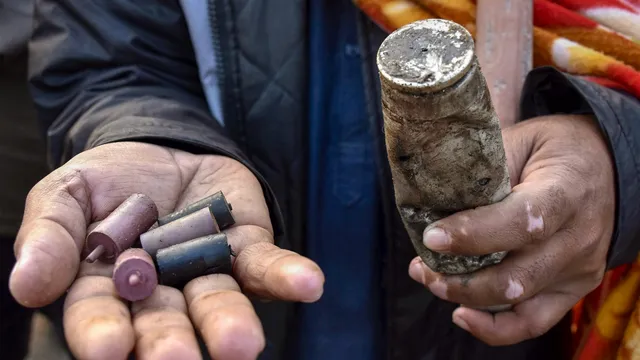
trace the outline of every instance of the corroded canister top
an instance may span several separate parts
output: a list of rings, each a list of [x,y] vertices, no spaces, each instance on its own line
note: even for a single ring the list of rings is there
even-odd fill
[[[469,70],[475,59],[473,38],[465,28],[458,24],[447,20],[435,19],[413,22],[397,30],[387,37],[379,49],[377,62],[382,79],[398,90],[414,93],[425,93],[438,91],[452,85],[461,79]]]
[[[455,117],[461,122],[485,125],[499,126],[499,122],[494,112],[486,82],[481,73],[479,64],[475,55],[473,38],[463,26],[447,20],[429,19],[412,23],[395,31],[386,38],[378,51],[377,62],[381,83],[382,106],[387,110],[389,120],[415,122],[439,120]]]

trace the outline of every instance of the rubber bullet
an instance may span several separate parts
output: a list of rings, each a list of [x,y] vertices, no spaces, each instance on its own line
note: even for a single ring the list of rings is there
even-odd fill
[[[220,229],[223,230],[235,224],[235,221],[232,214],[232,206],[227,201],[223,193],[220,190],[219,192],[193,203],[182,209],[165,216],[158,219],[158,225],[162,226],[183,217],[207,207],[209,207],[218,224]]]
[[[156,256],[156,260],[158,267],[162,284],[180,288],[194,278],[215,273],[231,273],[231,250],[224,233],[220,233],[191,240],[183,243],[159,250]]]
[[[112,278],[114,282],[116,289],[121,297],[130,301],[137,301],[144,300],[152,294],[158,283],[158,279],[154,263],[150,255],[142,249],[136,248],[132,248],[123,252],[117,259]]]
[[[211,211],[210,206],[192,213],[149,231],[140,236],[140,240],[143,248],[154,258],[158,250],[204,236],[214,234],[221,231]]]
[[[86,241],[86,247],[90,253],[85,260],[90,263],[99,259],[104,262],[109,263],[114,263],[119,255],[125,250],[131,247],[140,235],[142,233],[148,230],[158,217],[158,213],[156,205],[148,196],[141,194],[133,194],[128,198],[109,215],[94,228],[88,235]]]

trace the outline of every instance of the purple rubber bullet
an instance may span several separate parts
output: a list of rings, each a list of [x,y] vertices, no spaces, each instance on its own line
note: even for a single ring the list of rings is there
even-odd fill
[[[114,263],[119,255],[125,250],[131,247],[138,237],[152,226],[158,217],[158,211],[156,205],[148,196],[141,194],[133,194],[128,198],[88,234],[86,241],[86,247],[90,253],[85,260],[90,263],[99,259],[104,262],[109,263]]]
[[[153,260],[147,252],[139,248],[131,248],[121,253],[117,259],[112,277],[117,291],[122,298],[131,301],[138,301],[143,300],[150,296],[158,284],[158,278]]]
[[[197,211],[146,232],[139,237],[143,248],[154,258],[159,250],[197,238],[208,235],[219,233],[220,229],[216,220],[211,211],[210,206]]]

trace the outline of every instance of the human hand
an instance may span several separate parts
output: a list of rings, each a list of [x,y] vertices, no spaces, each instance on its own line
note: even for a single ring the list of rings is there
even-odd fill
[[[582,297],[599,285],[605,270],[606,260],[614,226],[615,202],[614,168],[608,147],[594,119],[586,116],[557,115],[529,120],[503,130],[503,136],[513,188],[512,193],[499,203],[458,213],[436,222],[425,230],[424,245],[434,251],[464,255],[479,255],[502,251],[510,251],[502,263],[462,276],[449,276],[433,272],[417,257],[410,263],[409,273],[412,278],[428,287],[433,294],[445,300],[464,305],[453,312],[453,322],[490,345],[509,345],[542,335],[558,322]],[[503,304],[514,304],[512,310],[495,314],[472,309]]]
[[[80,154],[45,178],[34,187],[28,196],[24,219],[15,244],[17,262],[10,278],[10,290],[19,303],[29,307],[40,307],[52,302],[69,289],[65,302],[64,320],[65,336],[74,355],[80,359],[125,359],[134,348],[138,359],[201,359],[194,329],[201,334],[212,357],[217,360],[234,359],[255,359],[265,346],[264,334],[259,320],[245,293],[269,299],[309,302],[317,301],[323,292],[324,276],[318,266],[310,260],[292,252],[280,249],[273,244],[273,232],[267,206],[259,182],[249,170],[238,162],[223,156],[197,155],[153,145],[137,143],[117,143],[98,147]],[[130,304],[119,298],[111,279],[112,265],[80,262],[88,226],[103,219],[131,194],[142,193],[154,200],[161,216],[221,190],[233,206],[236,225],[225,232],[234,252],[233,277],[219,274],[200,277],[189,282],[182,291],[159,285],[149,299]]]

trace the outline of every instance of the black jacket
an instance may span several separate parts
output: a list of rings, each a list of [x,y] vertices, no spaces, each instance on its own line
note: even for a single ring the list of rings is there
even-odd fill
[[[79,152],[106,143],[128,140],[151,142],[199,153],[219,153],[238,159],[255,172],[265,189],[279,244],[304,253],[306,149],[306,2],[302,0],[209,0],[199,19],[176,1],[100,1],[42,0],[37,3],[35,34],[31,44],[31,86],[41,121],[46,125],[51,166],[59,166]],[[383,269],[387,359],[526,359],[565,358],[552,347],[560,347],[569,329],[557,328],[539,339],[504,348],[490,348],[451,323],[451,313],[457,305],[439,300],[407,277],[407,265],[415,254],[395,208],[382,131],[378,77],[374,61],[377,48],[385,35],[362,14],[358,15],[362,63],[371,132],[375,138],[385,217],[385,257]],[[610,267],[632,261],[640,249],[640,102],[629,95],[604,88],[549,68],[533,70],[527,79],[522,100],[522,118],[561,113],[594,113],[609,141],[615,159],[617,179],[617,223],[609,259]],[[278,303],[256,304],[271,345],[265,356],[269,358],[286,358],[286,344],[295,343],[295,305]],[[221,126],[209,99],[212,89],[220,90],[225,127]],[[215,66],[210,69],[203,49],[192,47],[206,35],[215,53]],[[217,75],[213,85],[207,68]]]

